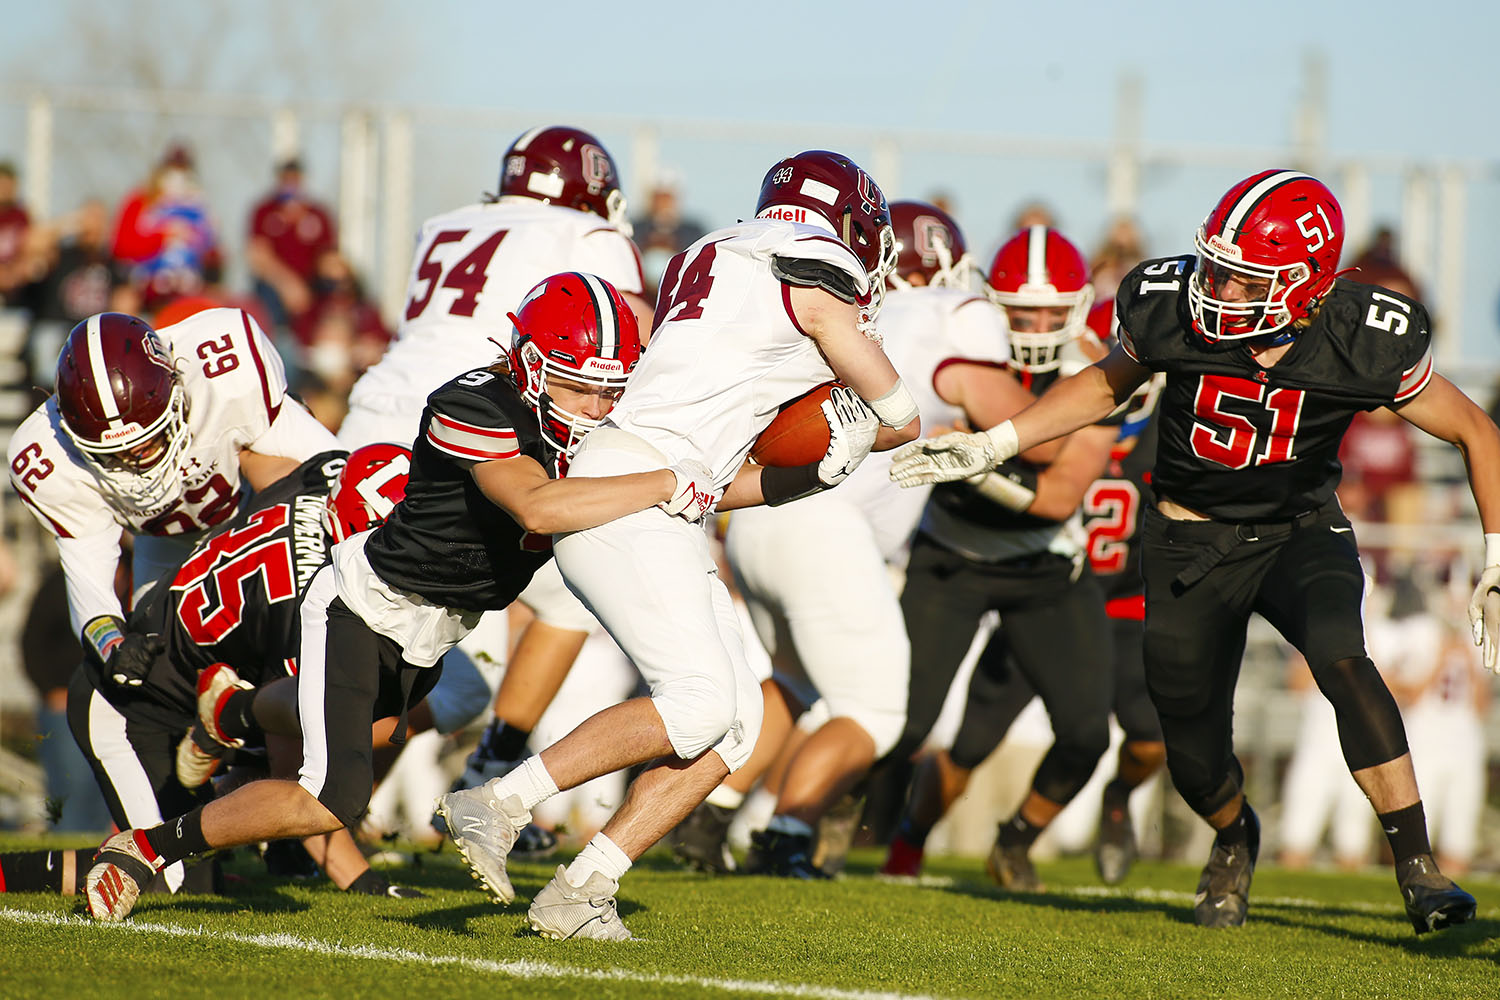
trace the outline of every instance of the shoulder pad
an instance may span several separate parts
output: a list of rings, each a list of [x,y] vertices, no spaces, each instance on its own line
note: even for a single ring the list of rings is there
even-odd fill
[[[1415,396],[1429,382],[1432,372],[1431,321],[1426,308],[1415,299],[1390,289],[1341,278],[1324,302],[1314,323],[1324,327],[1330,337],[1346,344],[1344,350],[1359,370],[1378,380],[1393,379],[1397,387],[1394,393],[1394,402],[1404,402]]]
[[[1146,365],[1165,339],[1178,337],[1191,326],[1187,311],[1186,292],[1188,280],[1196,265],[1196,257],[1191,254],[1144,261],[1129,272],[1119,285],[1116,300],[1117,331],[1121,345],[1132,358]]]
[[[428,399],[429,415],[421,435],[427,442],[448,456],[472,462],[510,458],[520,454],[534,424],[530,408],[521,397],[506,374],[489,369],[475,369],[456,378],[432,393]]]
[[[816,287],[821,288],[843,301],[851,304],[857,301],[857,294],[853,277],[845,271],[821,260],[776,255],[771,258],[772,274],[782,282],[799,287]]]

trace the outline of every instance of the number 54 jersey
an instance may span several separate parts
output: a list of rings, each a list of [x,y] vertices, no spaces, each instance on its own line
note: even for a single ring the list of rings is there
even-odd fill
[[[1341,476],[1338,446],[1355,412],[1408,402],[1426,387],[1433,373],[1429,317],[1422,305],[1387,288],[1338,279],[1310,324],[1300,331],[1280,361],[1268,368],[1259,364],[1242,341],[1209,342],[1193,329],[1185,290],[1197,258],[1185,256],[1143,262],[1122,281],[1116,303],[1121,348],[1136,362],[1167,375],[1159,407],[1159,452],[1152,480],[1156,495],[1215,518],[1229,522],[1286,519],[1320,506],[1331,498]]]

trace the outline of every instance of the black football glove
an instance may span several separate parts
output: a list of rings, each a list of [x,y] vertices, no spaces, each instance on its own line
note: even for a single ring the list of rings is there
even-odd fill
[[[137,687],[142,685],[154,662],[166,649],[166,639],[160,634],[153,633],[142,635],[129,632],[111,654],[105,665],[105,672],[116,684]]]

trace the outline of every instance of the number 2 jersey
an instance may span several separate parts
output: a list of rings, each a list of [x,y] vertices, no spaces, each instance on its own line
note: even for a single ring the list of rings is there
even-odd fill
[[[1269,369],[1258,364],[1243,341],[1209,342],[1192,328],[1186,288],[1197,258],[1184,256],[1146,261],[1122,281],[1116,301],[1121,348],[1135,361],[1167,376],[1159,412],[1159,452],[1152,480],[1157,495],[1203,514],[1228,522],[1285,519],[1319,507],[1331,498],[1341,475],[1338,446],[1355,412],[1411,401],[1429,382],[1433,372],[1429,318],[1422,304],[1381,287],[1338,279],[1310,325],[1300,331],[1282,359]]]
[[[411,470],[404,499],[363,544],[369,567],[391,587],[439,606],[470,611],[506,608],[551,556],[551,537],[529,535],[509,514],[483,495],[470,471],[475,464],[526,455],[534,459],[554,478],[559,477],[558,454],[542,437],[536,415],[516,389],[509,375],[500,370],[478,369],[459,376],[432,393],[422,414],[420,433],[412,447]]]
[[[229,663],[243,679],[258,686],[296,672],[301,599],[313,575],[328,561],[329,544],[324,527],[325,500],[345,465],[345,452],[331,451],[316,455],[268,487],[217,532],[199,541],[179,568],[163,578],[142,598],[128,620],[127,630],[137,634],[156,633],[166,638],[167,647],[140,688],[122,688],[103,676],[103,669],[95,657],[84,659],[92,684],[126,713],[170,727],[186,726],[195,710],[197,673],[215,662]]]

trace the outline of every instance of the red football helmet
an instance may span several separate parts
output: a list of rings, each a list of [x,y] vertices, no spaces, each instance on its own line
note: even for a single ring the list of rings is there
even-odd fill
[[[863,306],[862,328],[871,328],[883,298],[886,277],[896,265],[896,240],[886,199],[877,184],[857,164],[842,154],[821,150],[809,150],[784,159],[772,166],[765,176],[756,206],[756,218],[782,219],[816,226],[834,234],[855,253],[870,278],[870,299]]]
[[[1086,261],[1075,245],[1055,230],[1043,225],[1034,225],[1017,233],[996,252],[987,280],[987,295],[1007,313],[1014,364],[1024,370],[1043,373],[1060,367],[1062,349],[1084,332],[1094,294]],[[1022,330],[1029,316],[1020,310],[1043,309],[1067,310],[1060,322],[1048,330]]]
[[[548,277],[532,289],[509,317],[516,328],[508,362],[517,388],[535,410],[544,439],[560,451],[569,455],[580,439],[603,418],[574,412],[558,404],[549,392],[549,379],[556,378],[569,382],[570,392],[588,394],[591,388],[605,404],[605,414],[619,398],[640,357],[641,349],[636,316],[612,284],[592,274],[568,272]]]
[[[405,496],[410,472],[410,450],[392,443],[375,443],[358,448],[349,455],[343,470],[326,498],[324,514],[324,528],[335,543],[382,523]]]
[[[500,196],[517,196],[597,214],[629,237],[631,230],[626,214],[626,203],[615,162],[603,145],[590,133],[567,125],[532,128],[513,142],[504,155],[498,191]]]
[[[897,258],[894,270],[886,277],[892,288],[909,288],[909,276],[920,273],[928,286],[967,287],[969,269],[973,267],[964,238],[956,222],[944,211],[929,203],[906,199],[890,204],[893,231],[896,239]]]
[[[1195,247],[1200,260],[1188,283],[1189,307],[1197,330],[1210,341],[1253,338],[1272,335],[1275,343],[1291,339],[1292,331],[1284,328],[1309,315],[1333,284],[1344,239],[1342,208],[1327,187],[1307,174],[1280,169],[1262,171],[1234,185],[1212,210],[1196,234]]]
[[[102,486],[119,497],[141,507],[168,498],[189,440],[186,397],[172,358],[154,330],[139,318],[119,313],[101,313],[74,326],[60,354],[55,380],[56,403],[64,430]]]

